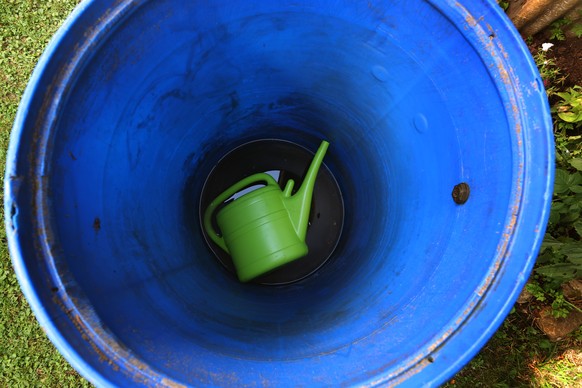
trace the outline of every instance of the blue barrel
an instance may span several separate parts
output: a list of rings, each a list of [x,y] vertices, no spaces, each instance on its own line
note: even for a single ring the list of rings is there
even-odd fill
[[[494,1],[412,0],[359,1],[305,0],[254,1],[96,0],[81,3],[53,39],[34,72],[22,100],[12,133],[5,179],[5,210],[10,251],[21,287],[42,327],[63,355],[82,375],[98,386],[261,386],[436,385],[450,378],[477,353],[504,320],[530,273],[545,229],[553,185],[553,143],[549,111],[541,79],[523,41]],[[204,238],[199,220],[200,194],[207,176],[222,157],[237,146],[256,139],[281,139],[315,151],[322,138],[331,143],[325,162],[341,190],[345,211],[342,235],[330,259],[312,275],[288,285],[242,284],[215,259]]]

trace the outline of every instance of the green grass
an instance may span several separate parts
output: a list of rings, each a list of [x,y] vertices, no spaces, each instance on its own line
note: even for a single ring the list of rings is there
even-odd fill
[[[11,265],[6,243],[4,223],[0,222],[0,233],[0,387],[76,387],[89,385],[64,359],[57,351],[40,328],[20,290]],[[53,34],[79,1],[73,0],[0,0],[0,166],[4,169],[10,131],[22,93],[37,61]]]
[[[554,358],[538,366],[535,372],[537,377],[536,381],[538,386],[543,387],[578,387],[582,386],[582,352],[578,349],[568,349],[561,353],[559,357]]]
[[[533,324],[524,312],[513,311],[489,342],[473,360],[445,386],[446,388],[467,387],[496,387],[500,388],[519,387],[582,387],[582,344],[580,340],[582,335],[582,329],[563,341],[555,343],[549,341]]]
[[[559,344],[550,343],[521,313],[513,312],[487,346],[449,383],[448,387],[504,387],[537,386],[541,387],[582,386],[582,332]],[[0,222],[0,387],[68,387],[90,386],[73,369],[56,350],[41,330],[20,290],[11,265],[6,244],[4,224]],[[77,0],[0,0],[0,132],[0,166],[4,167],[9,135],[19,101],[33,68],[52,35],[78,2]]]

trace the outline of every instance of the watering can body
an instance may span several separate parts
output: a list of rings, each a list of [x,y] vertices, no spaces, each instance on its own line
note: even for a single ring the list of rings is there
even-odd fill
[[[285,189],[281,191],[279,184],[272,176],[266,173],[254,174],[232,185],[217,197],[208,207],[204,216],[204,226],[211,239],[224,250],[231,255],[240,281],[245,282],[250,280],[304,256],[309,252],[305,241],[313,191],[318,171],[330,143],[323,140],[307,172],[300,188],[292,195],[294,184],[293,179],[287,182]],[[266,183],[265,187],[258,188],[232,201],[217,212],[216,220],[222,235],[216,232],[212,225],[212,216],[219,206],[241,190],[260,183]]]
[[[220,246],[231,254],[239,279],[244,282],[252,279],[290,262],[307,254],[308,248],[304,240],[300,239],[285,204],[286,199],[279,188],[277,182],[273,180],[269,185],[247,194],[236,200],[238,206],[227,206],[217,213],[217,222],[223,234],[224,245]]]

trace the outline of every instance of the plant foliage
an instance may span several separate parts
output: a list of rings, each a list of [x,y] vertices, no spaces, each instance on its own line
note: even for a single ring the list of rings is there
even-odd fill
[[[560,18],[550,24],[549,30],[550,34],[550,39],[557,40],[561,41],[566,39],[566,36],[563,29],[565,27],[572,23],[569,19],[565,18]]]
[[[577,85],[561,91],[564,79],[554,62],[545,51],[539,50],[534,57],[544,81],[548,83],[547,88],[548,96],[553,102],[551,109],[553,119],[556,150],[556,165],[554,191],[550,216],[547,230],[535,268],[535,277],[527,288],[540,302],[542,297],[553,306],[553,316],[562,317],[576,307],[565,300],[559,286],[565,282],[582,276],[582,134],[582,87]]]

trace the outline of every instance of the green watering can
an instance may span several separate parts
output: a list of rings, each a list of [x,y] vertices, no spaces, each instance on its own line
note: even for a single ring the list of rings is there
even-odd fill
[[[245,282],[304,256],[309,252],[305,242],[312,197],[316,178],[329,144],[323,140],[308,170],[301,186],[295,194],[291,195],[295,181],[290,179],[282,192],[275,178],[266,173],[256,173],[232,185],[211,202],[204,215],[204,227],[207,233],[214,242],[231,256],[240,281]],[[212,217],[216,209],[228,199],[243,189],[261,183],[265,186],[245,194],[231,202],[218,211],[216,215],[216,222],[221,232],[220,236],[212,226]]]

